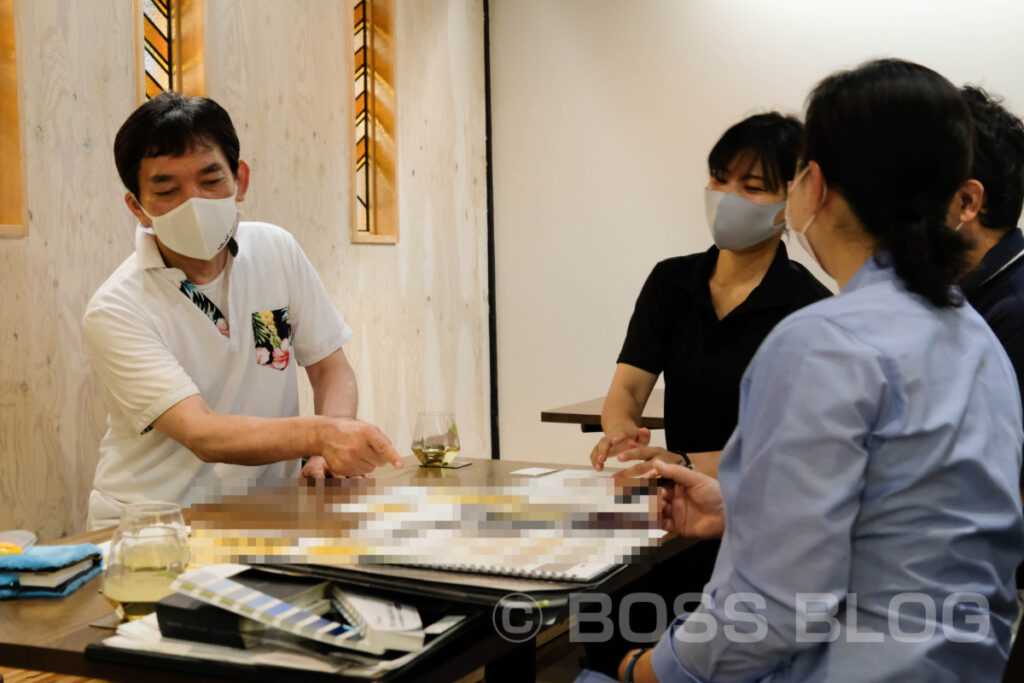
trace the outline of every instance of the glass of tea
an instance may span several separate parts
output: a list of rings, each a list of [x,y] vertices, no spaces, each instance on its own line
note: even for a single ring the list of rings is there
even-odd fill
[[[102,590],[104,596],[114,607],[120,619],[129,621],[140,618],[155,611],[156,603],[173,592],[169,584],[187,568],[189,557],[188,542],[179,506],[165,503],[146,503],[127,507],[123,513],[119,527],[114,532],[104,574]]]
[[[413,437],[412,450],[424,467],[450,467],[461,449],[456,426],[452,412],[422,412],[418,414]]]

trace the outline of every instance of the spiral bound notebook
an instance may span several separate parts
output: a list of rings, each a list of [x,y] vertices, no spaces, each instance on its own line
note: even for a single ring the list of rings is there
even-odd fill
[[[524,565],[518,567],[478,564],[442,563],[433,563],[429,564],[403,565],[410,567],[455,572],[482,574],[553,581],[560,581],[590,583],[619,564],[589,563],[572,565],[564,564],[543,563]]]

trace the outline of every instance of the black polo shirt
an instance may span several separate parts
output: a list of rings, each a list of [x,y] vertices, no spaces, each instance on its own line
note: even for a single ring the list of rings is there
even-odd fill
[[[744,301],[720,321],[713,307],[709,284],[718,256],[718,248],[713,246],[707,252],[664,260],[655,266],[638,297],[618,362],[628,364],[654,374],[664,373],[666,436],[668,450],[676,452],[699,452],[723,449],[737,423],[740,379],[761,342],[780,320],[806,305],[830,296],[831,292],[799,264],[789,259],[785,245],[780,242],[775,258],[761,282]]]

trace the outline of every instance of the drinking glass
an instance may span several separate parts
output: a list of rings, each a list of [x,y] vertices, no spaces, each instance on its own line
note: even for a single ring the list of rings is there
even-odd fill
[[[449,412],[422,412],[418,414],[413,438],[412,450],[424,467],[450,467],[460,450],[460,444],[453,414]]]
[[[146,502],[130,504],[123,508],[119,525],[119,529],[126,530],[147,527],[168,527],[176,529],[183,537],[187,537],[186,528],[180,506],[174,503],[162,502]]]
[[[170,503],[141,503],[127,506],[123,509],[120,523],[113,535],[103,579],[103,593],[121,619],[128,621],[140,618],[153,612],[158,601],[173,592],[169,585],[187,566],[189,559],[188,542],[180,507]]]

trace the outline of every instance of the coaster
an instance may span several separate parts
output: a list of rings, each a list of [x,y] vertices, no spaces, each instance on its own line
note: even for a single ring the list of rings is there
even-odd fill
[[[450,465],[432,465],[420,464],[419,467],[426,469],[458,469],[472,464],[472,462],[463,460],[454,460]]]
[[[121,622],[121,619],[115,611],[106,616],[93,621],[89,625],[97,628],[115,630]]]

